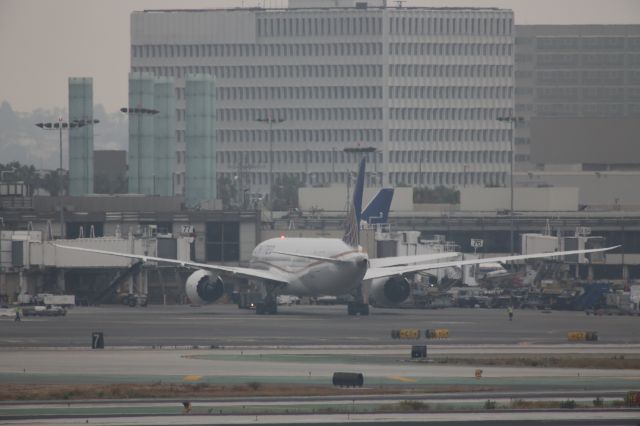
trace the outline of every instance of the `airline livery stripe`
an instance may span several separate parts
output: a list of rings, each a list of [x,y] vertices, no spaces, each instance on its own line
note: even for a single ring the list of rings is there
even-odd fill
[[[268,261],[259,259],[251,260],[251,264],[262,264],[279,270],[283,272],[290,273],[298,273],[320,264],[326,263],[328,262],[317,260],[319,261],[314,261],[298,269],[291,269],[277,265]],[[335,255],[330,257],[335,259],[354,253],[360,253],[360,250],[352,250]]]

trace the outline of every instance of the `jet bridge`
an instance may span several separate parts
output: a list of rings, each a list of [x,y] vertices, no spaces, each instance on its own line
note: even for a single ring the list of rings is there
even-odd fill
[[[110,292],[120,285],[124,286],[124,293],[146,296],[148,289],[147,271],[157,266],[151,263],[131,268],[135,262],[127,258],[63,249],[59,245],[152,256],[189,260],[190,254],[190,242],[188,238],[173,238],[169,235],[152,237],[130,235],[126,238],[111,237],[47,240],[43,240],[42,231],[1,231],[0,236],[0,296],[7,302],[13,301],[17,293],[17,300],[26,303],[36,294],[47,287],[47,277],[56,283],[46,288],[47,292],[66,293],[65,273],[76,270],[93,270],[104,271],[112,276],[108,286]],[[127,270],[127,274],[122,274],[122,270]],[[89,299],[95,299],[96,294]]]

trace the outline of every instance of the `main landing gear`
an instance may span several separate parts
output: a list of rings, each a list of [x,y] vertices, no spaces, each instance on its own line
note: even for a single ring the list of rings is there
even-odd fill
[[[273,289],[268,287],[266,290],[266,293],[264,299],[256,304],[256,315],[273,315],[277,314],[277,307],[278,309],[277,301],[277,297],[274,293]]]
[[[369,316],[369,306],[368,302],[365,302],[365,297],[363,293],[362,284],[354,290],[353,295],[355,300],[348,303],[348,315],[354,315]]]
[[[349,302],[347,308],[348,306],[348,315],[359,315],[364,316],[369,315],[369,306],[367,303],[357,302]]]

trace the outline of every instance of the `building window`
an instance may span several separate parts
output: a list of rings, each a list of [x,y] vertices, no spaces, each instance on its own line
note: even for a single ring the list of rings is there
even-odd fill
[[[206,261],[213,261],[222,262],[231,261],[237,261],[240,259],[239,238],[239,222],[208,222],[206,225],[205,246],[206,250]]]

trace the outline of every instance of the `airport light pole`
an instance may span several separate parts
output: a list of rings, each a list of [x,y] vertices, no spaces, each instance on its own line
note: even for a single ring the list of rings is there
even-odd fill
[[[497,121],[509,123],[510,129],[510,205],[510,254],[514,255],[514,177],[513,179],[514,171],[514,141],[516,124],[524,121],[524,117],[509,115],[511,116],[497,117]]]
[[[269,193],[270,215],[270,222],[273,223],[273,199],[272,195],[273,181],[273,123],[281,123],[286,120],[282,118],[274,118],[270,110],[267,118],[259,118],[254,121],[269,124],[269,185]]]
[[[60,217],[59,215],[60,223],[60,238],[64,238],[64,203],[62,197],[64,195],[63,172],[63,159],[62,136],[62,131],[72,128],[78,128],[99,123],[99,120],[92,119],[90,120],[75,120],[68,122],[63,121],[63,117],[59,117],[58,122],[35,123],[36,126],[44,130],[59,130],[59,164],[58,175],[59,191],[58,196],[60,200]]]
[[[120,108],[121,112],[130,116],[133,115],[137,117],[138,134],[137,155],[138,159],[137,163],[137,174],[138,176],[137,181],[138,185],[137,192],[142,194],[141,185],[142,176],[141,172],[142,166],[141,168],[142,140],[141,132],[142,126],[142,116],[147,115],[154,115],[159,113],[161,111],[154,109],[144,108],[137,106],[139,107],[124,107]],[[155,194],[155,176],[154,174],[153,189],[154,196]]]

